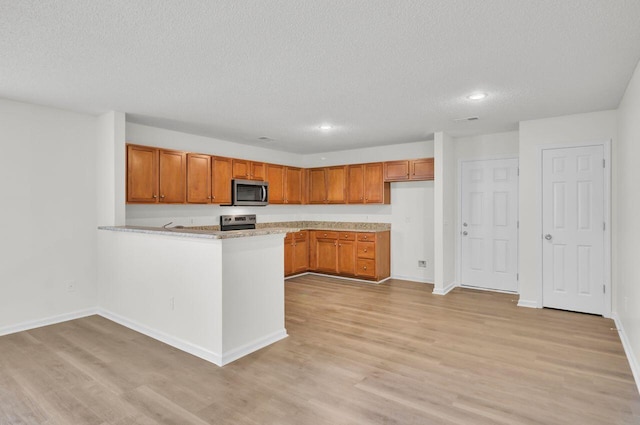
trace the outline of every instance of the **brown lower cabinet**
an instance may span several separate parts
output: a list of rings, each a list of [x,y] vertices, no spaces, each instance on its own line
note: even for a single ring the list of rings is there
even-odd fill
[[[378,281],[390,276],[390,231],[376,232],[357,232],[314,230],[310,230],[308,238],[309,260],[308,271]],[[285,241],[285,275],[290,268],[289,264],[292,260],[288,258],[286,238]]]
[[[288,233],[285,238],[285,276],[289,276],[301,273],[307,272],[309,268],[309,231],[305,230],[293,233]]]

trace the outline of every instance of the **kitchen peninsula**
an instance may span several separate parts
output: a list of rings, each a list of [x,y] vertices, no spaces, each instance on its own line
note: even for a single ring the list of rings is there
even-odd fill
[[[114,321],[173,346],[221,366],[286,337],[284,323],[284,235],[293,230],[275,228],[221,232],[212,230],[184,229],[170,229],[126,226],[122,227],[100,227],[98,234],[100,260],[98,268],[100,313]]]
[[[304,266],[294,271],[328,274],[380,282],[389,277],[389,243],[390,225],[386,223],[359,223],[298,221],[278,223],[262,223],[249,230],[220,231],[220,226],[206,226],[165,228],[128,226],[99,228],[99,283],[100,314],[116,322],[221,366],[288,336],[284,325],[284,277],[293,274],[288,268],[288,256],[302,256]]]

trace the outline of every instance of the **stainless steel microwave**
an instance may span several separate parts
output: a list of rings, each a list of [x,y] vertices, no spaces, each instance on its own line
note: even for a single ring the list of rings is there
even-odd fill
[[[237,206],[264,206],[268,205],[269,183],[261,181],[244,180],[234,179],[232,182],[232,205]]]

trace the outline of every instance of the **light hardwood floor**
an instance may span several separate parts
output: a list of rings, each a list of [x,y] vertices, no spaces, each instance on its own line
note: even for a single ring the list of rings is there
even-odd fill
[[[445,297],[431,295],[432,285],[393,280],[378,286],[315,276],[302,276],[286,282],[286,326],[290,337],[222,368],[198,359],[97,316],[0,337],[0,424],[299,424],[599,424],[640,424],[640,398],[613,322],[604,318],[552,310],[516,308],[517,296],[457,288]]]

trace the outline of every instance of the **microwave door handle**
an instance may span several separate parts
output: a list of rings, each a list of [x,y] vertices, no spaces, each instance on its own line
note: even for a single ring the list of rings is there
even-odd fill
[[[262,202],[266,202],[266,195],[267,197],[266,188],[263,186],[261,186],[262,196],[261,202],[262,200]]]

